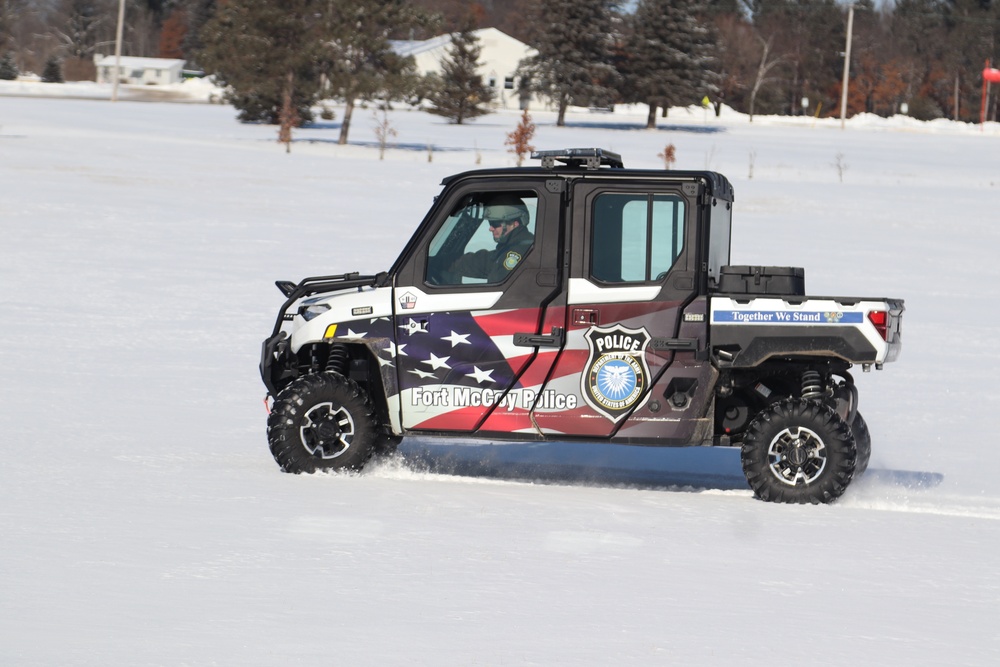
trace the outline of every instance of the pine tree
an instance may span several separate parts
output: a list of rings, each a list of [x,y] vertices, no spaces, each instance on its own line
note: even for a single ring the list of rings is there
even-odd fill
[[[201,38],[201,31],[204,26],[216,14],[216,0],[185,0],[186,11],[185,15],[187,28],[182,41],[181,47],[187,61],[187,66],[193,68],[201,66],[196,59],[204,47],[204,43]]]
[[[439,84],[428,97],[433,105],[429,112],[449,118],[456,124],[462,124],[464,120],[474,118],[490,112],[484,106],[491,98],[492,94],[490,88],[484,84],[481,75],[477,73],[481,51],[478,37],[474,34],[471,26],[468,25],[453,35],[447,58],[442,64],[442,71]]]
[[[646,103],[649,108],[647,127],[654,128],[657,107],[666,109],[673,104],[696,102],[713,90],[715,77],[712,73],[713,53],[712,32],[696,18],[700,5],[699,0],[641,0],[630,22],[631,28],[625,51],[618,63],[625,80],[623,88],[625,102]]]
[[[0,59],[0,80],[14,80],[18,77],[19,72],[12,54],[8,52]]]
[[[58,59],[53,57],[49,59],[46,63],[41,76],[41,81],[48,83],[64,83],[61,65]]]
[[[243,121],[264,121],[272,124],[291,123],[298,125],[312,120],[310,108],[318,100],[319,78],[315,64],[321,47],[316,30],[316,13],[326,4],[317,0],[290,0],[280,3],[269,0],[232,0],[219,6],[218,12],[202,29],[201,38],[205,45],[198,58],[207,71],[215,75],[219,83],[232,89],[227,99],[240,111],[239,118]],[[286,141],[291,136],[284,131],[280,136]]]
[[[404,98],[416,88],[418,79],[412,58],[399,56],[393,49],[388,39],[395,33],[406,34],[409,30],[429,25],[430,17],[406,0],[325,0],[321,32],[323,51],[320,56],[322,71],[327,81],[327,92],[344,100],[345,108],[341,121],[339,143],[346,145],[356,101],[378,99],[385,101]]]
[[[570,105],[606,105],[614,101],[619,76],[611,63],[612,59],[613,0],[542,0],[537,7],[537,14],[534,18],[532,43],[538,54],[522,62],[518,72],[522,79],[527,79],[532,90],[550,98],[558,107],[557,126],[564,126],[566,109]]]

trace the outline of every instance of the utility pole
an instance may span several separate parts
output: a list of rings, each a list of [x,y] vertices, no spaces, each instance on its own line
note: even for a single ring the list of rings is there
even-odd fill
[[[850,61],[854,10],[854,6],[852,3],[849,8],[847,32],[842,87],[840,118],[841,120],[841,129],[845,129],[845,123],[848,92]]]
[[[121,46],[123,35],[124,12],[125,4],[125,0],[119,0],[118,22],[117,25],[115,51],[115,61],[112,94],[111,101],[116,102],[118,98],[118,92],[121,68],[120,64],[121,56]]]
[[[959,103],[959,76],[957,73],[955,77],[954,94],[954,112],[953,119],[958,122],[959,119],[959,114],[960,110]]]

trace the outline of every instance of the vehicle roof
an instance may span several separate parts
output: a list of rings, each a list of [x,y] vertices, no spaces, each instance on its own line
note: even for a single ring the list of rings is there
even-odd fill
[[[499,179],[510,178],[542,178],[556,176],[562,177],[591,179],[652,180],[664,182],[681,182],[700,181],[705,183],[711,196],[728,201],[735,200],[732,185],[724,175],[711,171],[699,171],[615,168],[602,167],[596,170],[577,166],[558,165],[552,168],[535,167],[493,168],[467,171],[448,176],[442,180],[442,185],[447,186],[457,181],[473,178]]]

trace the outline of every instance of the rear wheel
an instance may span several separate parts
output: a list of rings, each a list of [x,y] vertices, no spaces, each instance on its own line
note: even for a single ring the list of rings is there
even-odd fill
[[[355,382],[335,373],[319,373],[305,376],[294,381],[278,394],[268,420],[268,441],[273,456],[283,471],[294,473],[310,473],[322,470],[360,470],[371,455],[376,437],[376,420],[368,397]]]
[[[766,501],[790,503],[828,503],[842,495],[853,478],[857,455],[854,438],[846,423],[830,408],[818,402],[799,399],[787,399],[771,405],[759,413],[747,429],[741,451],[742,464],[747,480],[757,497]]]
[[[856,413],[855,417],[851,425],[851,430],[855,440],[857,453],[857,457],[854,476],[856,478],[862,475],[867,469],[870,461],[871,453],[871,437],[870,432],[865,421],[860,413]]]

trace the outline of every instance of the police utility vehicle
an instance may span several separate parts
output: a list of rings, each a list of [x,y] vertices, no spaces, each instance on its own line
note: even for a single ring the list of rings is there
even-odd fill
[[[798,503],[834,501],[867,466],[872,445],[850,368],[879,369],[900,355],[902,299],[805,296],[802,268],[729,265],[733,188],[720,173],[625,169],[620,156],[598,148],[535,152],[539,167],[469,171],[444,180],[444,189],[390,270],[376,275],[343,274],[276,283],[286,297],[272,334],[264,342],[260,369],[271,409],[266,428],[270,449],[282,470],[295,473],[361,468],[372,455],[393,450],[403,436],[413,434],[520,441],[577,440],[660,446],[738,446],[748,484],[761,500]]]

